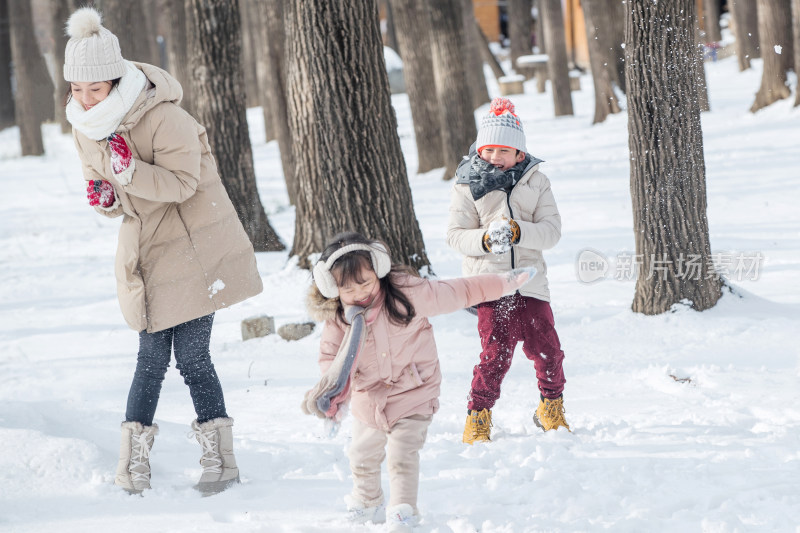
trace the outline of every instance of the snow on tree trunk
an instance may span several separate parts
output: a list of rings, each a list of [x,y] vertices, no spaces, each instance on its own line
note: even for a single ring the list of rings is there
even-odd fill
[[[287,39],[287,96],[289,123],[292,136],[293,168],[300,192],[296,202],[295,233],[291,255],[298,256],[301,267],[311,267],[312,254],[321,252],[327,239],[340,232],[351,230],[385,241],[394,261],[419,269],[429,265],[420,229],[416,218],[405,164],[397,131],[397,122],[392,104],[375,1],[328,0],[324,2],[293,1],[284,3]]]
[[[186,7],[189,59],[195,91],[195,105],[197,118],[207,129],[209,139],[224,186],[256,251],[276,251],[286,249],[269,223],[259,196],[253,168],[253,160],[247,120],[243,76],[240,57],[241,49],[238,2],[230,0],[187,0]]]
[[[695,76],[697,56],[695,52],[695,0],[675,0],[668,2],[653,2],[649,0],[629,0],[626,24],[626,75],[632,200],[637,261],[639,269],[632,309],[636,312],[652,315],[667,312],[676,302],[689,301],[694,309],[701,311],[713,307],[721,296],[721,279],[713,269],[706,212],[706,193],[703,142]]]

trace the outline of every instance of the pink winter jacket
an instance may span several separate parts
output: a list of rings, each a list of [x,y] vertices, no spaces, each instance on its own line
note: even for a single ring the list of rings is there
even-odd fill
[[[374,304],[380,306],[377,316],[367,327],[366,337],[357,361],[355,374],[351,386],[351,412],[360,421],[370,426],[387,431],[400,419],[417,414],[427,415],[435,413],[439,406],[441,375],[434,335],[427,317],[448,313],[486,301],[496,300],[513,289],[503,275],[490,274],[441,281],[429,280],[405,274],[390,274],[412,303],[417,314],[408,326],[392,323],[381,301]],[[326,371],[336,355],[347,328],[335,315],[338,299],[326,300],[312,287],[309,309],[315,318],[325,318],[325,324],[321,339],[319,361],[322,372]]]

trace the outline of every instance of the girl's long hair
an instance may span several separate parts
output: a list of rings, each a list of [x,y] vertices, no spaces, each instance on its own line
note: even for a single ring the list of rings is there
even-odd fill
[[[389,274],[379,280],[384,299],[384,304],[388,313],[390,321],[398,325],[407,326],[416,315],[414,307],[397,282],[397,273],[417,275],[411,268],[404,265],[393,263]],[[361,277],[362,267],[374,271],[370,252],[360,250],[348,253],[336,260],[331,268],[331,274],[340,287],[350,282],[361,283],[365,281]],[[380,241],[368,239],[358,232],[345,232],[336,235],[331,239],[320,257],[320,261],[325,261],[336,251],[344,246],[351,244],[361,244],[370,245],[381,244],[388,250],[387,246]],[[337,311],[337,317],[344,322],[343,308],[340,302]]]

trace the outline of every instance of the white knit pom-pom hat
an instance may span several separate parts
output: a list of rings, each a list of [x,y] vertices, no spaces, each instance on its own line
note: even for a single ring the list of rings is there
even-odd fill
[[[515,113],[515,108],[512,102],[505,98],[496,97],[491,103],[489,113],[482,118],[476,141],[476,148],[479,153],[486,146],[503,146],[513,148],[523,152],[527,152],[525,135],[521,121]]]
[[[66,28],[67,34],[70,38],[65,48],[64,79],[70,82],[94,82],[114,80],[123,76],[126,71],[126,62],[122,57],[118,40],[116,36],[101,24],[102,18],[99,12],[89,6],[76,10],[68,19]]]

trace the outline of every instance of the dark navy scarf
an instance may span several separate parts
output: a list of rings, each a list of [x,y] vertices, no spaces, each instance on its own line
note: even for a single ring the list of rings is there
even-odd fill
[[[456,170],[457,183],[468,184],[474,200],[480,199],[491,191],[500,190],[510,191],[522,177],[528,168],[543,161],[526,154],[523,161],[504,171],[485,161],[475,152],[471,152],[470,157],[461,162]]]

